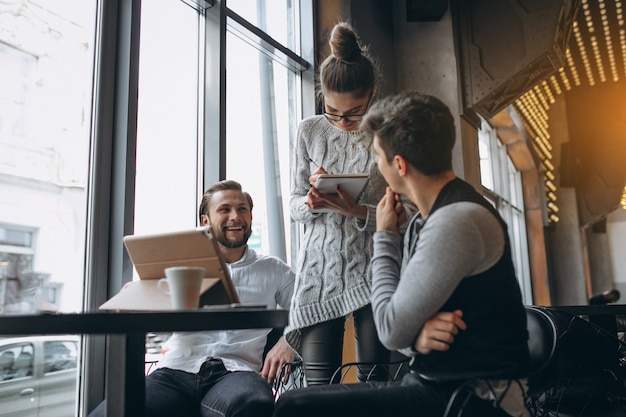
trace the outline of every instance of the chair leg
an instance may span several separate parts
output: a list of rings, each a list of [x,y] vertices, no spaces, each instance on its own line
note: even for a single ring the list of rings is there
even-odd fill
[[[461,417],[467,405],[473,394],[470,391],[464,383],[453,392],[449,400],[443,417]]]
[[[463,384],[454,391],[449,400],[443,417],[510,417],[510,415],[500,408],[495,406],[491,401],[482,399],[475,395],[472,389],[468,385]]]

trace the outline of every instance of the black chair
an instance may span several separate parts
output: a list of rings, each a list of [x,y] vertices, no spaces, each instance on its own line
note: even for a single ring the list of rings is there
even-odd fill
[[[526,379],[538,374],[549,364],[554,357],[557,347],[558,335],[556,325],[552,317],[540,308],[533,306],[526,306],[526,312],[528,335],[529,361],[521,367],[514,370],[501,370],[485,373],[480,372],[464,373],[452,373],[448,372],[439,374],[431,373],[419,373],[420,377],[425,380],[441,383],[463,381],[453,393],[448,403],[444,417],[458,417],[463,416],[471,400],[476,398],[473,391],[470,387],[481,381],[500,380],[518,381],[522,379]]]
[[[449,372],[438,374],[420,374],[421,379],[442,383],[454,383],[458,381],[459,387],[451,396],[444,416],[451,417],[469,416],[486,415],[470,407],[477,404],[481,407],[485,407],[485,402],[479,401],[470,388],[470,384],[483,380],[503,379],[512,381],[527,378],[540,372],[548,365],[555,355],[557,344],[557,328],[550,315],[537,307],[527,306],[526,310],[529,338],[528,342],[530,354],[529,361],[521,367],[514,371],[502,371],[486,373],[461,373],[453,374]],[[350,406],[343,403],[341,399],[344,392],[340,386],[314,387],[315,394],[312,399],[306,388],[292,392],[278,401],[274,417],[292,417],[313,415],[315,413],[328,416],[341,415],[349,410]],[[389,402],[379,406],[386,407],[388,412],[392,406],[399,410],[405,410],[400,402],[408,401],[411,393],[410,388],[396,392],[393,398],[386,398]],[[380,416],[381,410],[373,408],[368,415],[373,416]],[[328,401],[326,408],[319,403]],[[496,409],[487,404],[496,415]],[[338,411],[338,406],[346,408]],[[363,395],[369,395],[366,391]],[[365,414],[359,417],[367,417]]]
[[[274,394],[274,399],[277,400],[282,393],[292,389],[304,387],[304,373],[301,359],[297,356],[293,362],[283,364],[272,386],[272,390]],[[284,328],[275,328],[268,334],[263,356],[264,361],[267,354],[283,335]]]
[[[272,387],[275,401],[284,393],[291,390],[305,387],[305,376],[302,361],[299,357],[292,362],[283,364]]]
[[[330,380],[330,384],[339,383],[345,383],[347,376],[357,369],[363,371],[362,373],[366,373],[366,377],[365,382],[369,382],[373,375],[387,374],[387,379],[390,381],[396,381],[401,379],[402,377],[408,370],[410,358],[403,358],[405,359],[396,360],[384,363],[360,362],[353,362],[344,364],[336,370]]]

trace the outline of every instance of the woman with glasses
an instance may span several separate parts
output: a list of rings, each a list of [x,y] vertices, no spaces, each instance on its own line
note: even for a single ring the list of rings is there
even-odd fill
[[[328,384],[334,372],[342,363],[344,323],[351,313],[354,319],[357,362],[388,362],[390,353],[380,343],[374,324],[370,304],[371,285],[370,268],[372,234],[375,230],[376,205],[385,192],[386,183],[376,168],[371,138],[361,132],[360,123],[375,96],[377,89],[377,69],[354,30],[347,23],[339,23],[334,27],[329,40],[331,54],[320,66],[318,93],[323,104],[323,114],[310,117],[302,121],[299,127],[291,168],[291,188],[290,209],[292,218],[304,225],[304,234],[298,257],[294,295],[290,310],[290,323],[286,333],[288,342],[302,356],[307,385]],[[370,173],[368,182],[357,202],[339,189],[337,193],[323,193],[314,187],[318,175],[327,173],[337,174]],[[368,375],[372,368],[364,367],[357,372],[358,379],[387,380],[387,373]]]

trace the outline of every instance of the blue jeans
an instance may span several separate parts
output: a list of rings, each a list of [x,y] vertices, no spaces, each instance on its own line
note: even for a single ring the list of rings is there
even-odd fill
[[[246,417],[250,416],[267,417],[271,416],[274,408],[274,400],[270,385],[256,372],[230,372],[226,370],[220,360],[212,359],[204,363],[197,374],[166,368],[159,368],[146,377],[146,396],[145,417],[152,417]],[[102,403],[90,413],[88,417],[97,417],[104,416],[104,403]]]

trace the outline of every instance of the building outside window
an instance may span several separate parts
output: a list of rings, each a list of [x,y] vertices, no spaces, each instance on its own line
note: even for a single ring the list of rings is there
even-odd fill
[[[87,190],[91,144],[91,121],[96,18],[96,0],[70,0],[61,2],[53,0],[0,1],[0,310],[1,314],[25,314],[40,311],[78,312],[82,310],[85,275],[85,239],[88,209]],[[53,376],[48,370],[42,375],[37,359],[45,337],[34,336],[27,341],[21,339],[3,338],[3,355],[13,354],[14,361],[4,363],[4,376],[0,378],[1,416],[16,410],[34,415],[54,415],[57,411],[71,416],[76,408],[76,382],[78,378],[76,357],[78,338],[73,339],[74,366]],[[38,389],[28,393],[36,385]]]
[[[84,239],[86,215],[86,189],[90,143],[92,82],[96,15],[96,1],[21,1],[0,2],[0,116],[0,235],[0,271],[7,281],[2,285],[9,289],[2,300],[6,312],[27,312],[27,305],[20,302],[19,288],[30,286],[34,274],[38,274],[41,284],[63,289],[47,308],[78,312],[82,307],[84,267]]]

